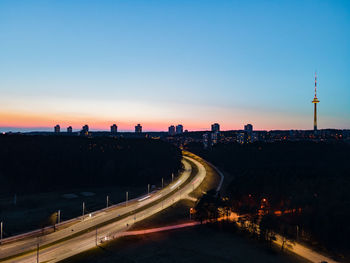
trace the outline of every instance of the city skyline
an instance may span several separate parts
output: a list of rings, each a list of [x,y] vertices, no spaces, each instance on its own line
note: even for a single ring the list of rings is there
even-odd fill
[[[16,3],[4,0],[0,4],[0,58],[0,131],[50,131],[58,123],[63,127],[72,126],[75,131],[87,122],[93,130],[108,130],[115,121],[120,131],[133,131],[135,124],[141,122],[145,131],[166,131],[170,124],[181,123],[188,130],[208,130],[211,123],[218,122],[223,130],[237,130],[247,123],[253,123],[257,130],[292,129],[313,129],[313,109],[310,105],[310,98],[313,94],[314,71],[318,76],[318,95],[323,102],[318,107],[318,129],[334,128],[350,129],[350,49],[350,38],[347,32],[350,25],[350,3],[328,1],[312,3],[303,2],[278,4],[255,1],[246,3],[226,2],[166,2],[155,4],[144,1],[133,3],[116,3],[109,1],[82,4],[65,1],[45,3],[41,1]]]
[[[46,262],[97,263],[126,261],[191,262],[238,262],[333,263],[350,262],[349,236],[350,196],[349,158],[350,152],[350,0],[273,1],[255,0],[135,0],[129,1],[97,0],[0,0],[0,261],[10,263]]]

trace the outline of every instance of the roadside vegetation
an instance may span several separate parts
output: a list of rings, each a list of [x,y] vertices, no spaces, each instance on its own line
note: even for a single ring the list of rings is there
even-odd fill
[[[200,220],[222,216],[228,210],[233,211],[242,216],[240,220],[248,220],[253,224],[248,226],[249,232],[258,235],[258,238],[269,242],[274,238],[274,234],[281,234],[291,241],[296,240],[316,246],[320,249],[325,249],[329,252],[333,252],[342,258],[349,254],[348,239],[350,232],[348,221],[350,213],[348,208],[350,204],[350,164],[348,160],[350,155],[350,145],[342,143],[286,142],[279,143],[258,143],[241,145],[233,143],[215,145],[212,149],[204,150],[200,144],[191,144],[188,149],[211,162],[220,169],[225,171],[229,178],[224,178],[230,182],[227,186],[224,198],[211,195],[204,196],[196,208]],[[260,229],[260,233],[253,228],[257,225]]]
[[[0,194],[13,193],[21,194],[30,192],[34,193],[91,186],[95,187],[102,186],[137,186],[151,184],[157,184],[166,175],[170,176],[181,168],[181,151],[174,146],[160,140],[144,139],[127,139],[103,137],[91,138],[72,136],[36,136],[0,135]]]

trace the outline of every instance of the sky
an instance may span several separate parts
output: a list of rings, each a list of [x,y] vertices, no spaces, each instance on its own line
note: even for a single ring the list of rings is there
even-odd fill
[[[137,123],[141,123],[145,131],[165,131],[169,125],[183,124],[186,130],[207,130],[214,121],[220,123],[222,130],[242,129],[244,124],[250,123],[258,130],[285,129],[313,129],[314,73],[318,74],[318,128],[350,128],[350,1],[191,1],[155,1],[151,0],[139,1],[81,1],[60,0],[54,1],[26,1],[0,0],[0,131],[53,130],[53,125],[60,124],[62,130],[71,125],[75,131],[87,123],[91,130],[107,130],[115,122],[119,131],[131,131]]]

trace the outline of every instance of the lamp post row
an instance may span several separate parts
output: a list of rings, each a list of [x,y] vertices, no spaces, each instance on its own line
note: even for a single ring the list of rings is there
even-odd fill
[[[3,234],[3,223],[1,220],[0,225],[0,245],[2,244]],[[59,209],[57,212],[57,224],[60,224],[61,220],[61,212]],[[86,208],[85,206],[85,202],[83,202],[82,205],[82,215],[84,218]],[[109,197],[107,194],[106,199],[106,208],[110,207],[109,206]],[[126,207],[128,203],[129,194],[128,190],[126,193]],[[162,178],[162,188],[164,188],[164,178]],[[148,184],[148,195],[150,192],[150,184]],[[172,172],[172,183],[174,179],[174,174]],[[97,233],[97,228],[96,231]]]

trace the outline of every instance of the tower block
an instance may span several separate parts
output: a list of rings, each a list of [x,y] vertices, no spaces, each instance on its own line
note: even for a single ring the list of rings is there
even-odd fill
[[[320,101],[318,100],[316,92],[317,90],[317,76],[315,72],[315,91],[314,100],[313,98],[312,102],[314,105],[314,132],[318,131],[317,130],[317,105]]]

